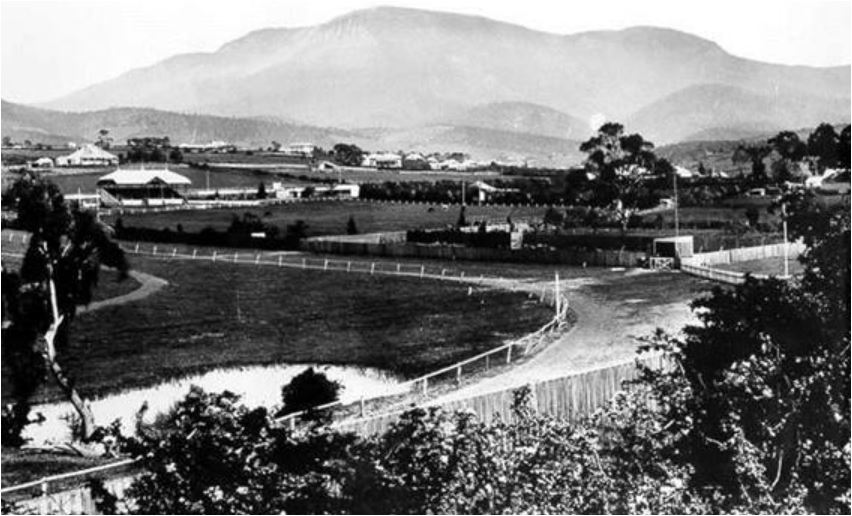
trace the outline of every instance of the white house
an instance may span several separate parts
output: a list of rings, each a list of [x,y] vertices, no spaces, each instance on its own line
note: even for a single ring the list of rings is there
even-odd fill
[[[117,165],[119,161],[118,157],[92,144],[86,144],[81,147],[70,155],[62,156],[56,158],[56,166],[62,167],[65,166],[99,166],[103,167]]]
[[[393,153],[372,153],[365,156],[362,161],[362,166],[389,169],[400,169],[403,165],[403,159],[400,155]]]
[[[42,157],[30,162],[30,168],[39,168],[37,169],[53,168],[55,162],[51,158],[47,157]]]
[[[308,156],[312,155],[317,146],[311,143],[290,143],[283,151],[286,155],[301,156]]]

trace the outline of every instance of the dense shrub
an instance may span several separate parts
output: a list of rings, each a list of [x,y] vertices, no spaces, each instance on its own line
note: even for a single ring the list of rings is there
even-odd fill
[[[406,242],[430,244],[434,243],[463,245],[470,247],[493,248],[510,248],[511,234],[505,231],[475,232],[455,230],[410,230],[406,232]]]

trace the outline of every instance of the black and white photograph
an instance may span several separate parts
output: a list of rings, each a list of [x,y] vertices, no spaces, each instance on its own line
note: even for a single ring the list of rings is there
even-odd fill
[[[0,496],[3,514],[848,514],[852,513],[850,145],[852,106],[852,0],[0,0],[0,131],[2,135],[2,319]]]

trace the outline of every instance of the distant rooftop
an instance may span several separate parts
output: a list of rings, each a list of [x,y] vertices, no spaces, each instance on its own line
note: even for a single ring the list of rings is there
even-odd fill
[[[119,169],[98,179],[97,185],[112,184],[122,186],[130,186],[156,184],[179,185],[190,185],[191,181],[186,177],[164,168],[159,170],[143,169]]]

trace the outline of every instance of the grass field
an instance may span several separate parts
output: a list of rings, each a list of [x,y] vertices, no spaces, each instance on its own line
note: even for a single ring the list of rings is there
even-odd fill
[[[528,300],[527,295],[493,290],[475,290],[471,297],[464,285],[430,280],[207,263],[163,261],[135,257],[134,268],[166,279],[171,283],[162,291],[141,301],[84,314],[74,322],[70,349],[63,362],[86,396],[157,383],[168,378],[224,366],[310,362],[377,367],[408,376],[423,373],[493,347],[510,337],[519,336],[542,326],[552,315],[551,309]],[[38,398],[55,399],[59,393],[50,386]],[[4,396],[9,392],[4,373]]]
[[[221,230],[229,226],[233,216],[249,212],[261,217],[265,223],[279,227],[283,233],[287,225],[302,220],[306,222],[308,236],[345,234],[350,215],[354,217],[359,232],[396,231],[411,229],[440,227],[456,223],[459,215],[459,207],[452,206],[445,210],[439,205],[401,204],[391,204],[354,201],[332,201],[328,202],[293,203],[258,209],[231,209],[170,212],[124,215],[123,222],[126,227],[144,227],[156,229],[168,228],[175,230],[178,223],[188,232],[196,232],[208,226]],[[509,215],[516,221],[527,218],[544,216],[545,208],[525,207],[469,206],[466,210],[466,220],[470,222],[483,218],[504,222]]]
[[[783,257],[775,257],[758,260],[753,260],[713,266],[720,269],[740,272],[749,272],[754,274],[783,275],[784,266]],[[791,256],[788,263],[789,271],[791,275],[801,274],[804,270],[801,264],[795,256]]]

